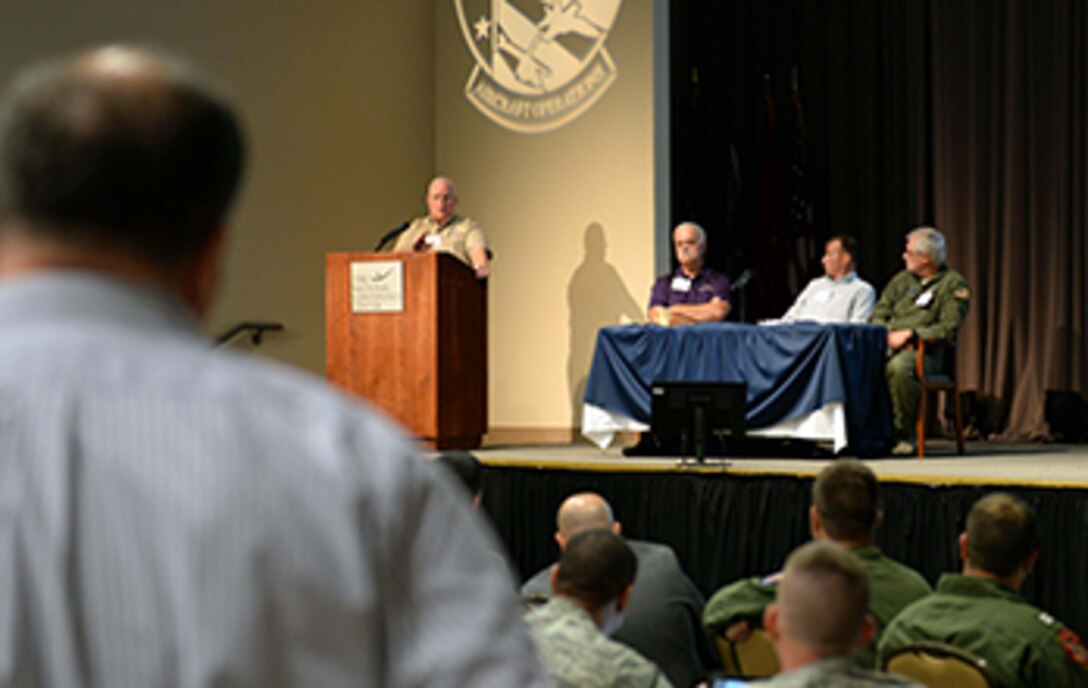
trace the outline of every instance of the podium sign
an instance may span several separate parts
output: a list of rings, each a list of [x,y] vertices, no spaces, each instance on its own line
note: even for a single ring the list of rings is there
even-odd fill
[[[439,253],[335,253],[326,255],[326,371],[329,380],[381,408],[433,448],[477,448],[487,428],[487,378],[486,283],[477,280],[470,269],[454,257]]]
[[[400,260],[387,261],[355,261],[350,264],[351,294],[351,309],[353,313],[380,312],[402,312],[404,308],[403,281],[403,264]]]

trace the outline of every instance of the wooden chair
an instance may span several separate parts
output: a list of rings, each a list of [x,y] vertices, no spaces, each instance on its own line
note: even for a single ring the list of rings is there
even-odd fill
[[[916,432],[918,458],[925,458],[925,444],[928,396],[930,392],[945,392],[947,402],[950,393],[954,419],[954,431],[958,455],[965,454],[959,389],[957,379],[957,352],[955,342],[950,340],[919,340],[917,345],[916,372],[920,387],[920,394],[917,409]],[[944,371],[940,373],[931,371],[928,377],[924,368],[926,350],[940,349],[944,351]]]
[[[890,656],[883,665],[885,671],[902,675],[923,684],[929,688],[995,688],[999,685],[987,667],[986,661],[967,651],[940,643],[925,641],[921,641],[902,648]]]
[[[745,640],[736,644],[721,636],[715,636],[715,643],[721,656],[725,673],[736,676],[755,677],[769,677],[780,672],[780,664],[772,642],[763,629],[754,629]]]

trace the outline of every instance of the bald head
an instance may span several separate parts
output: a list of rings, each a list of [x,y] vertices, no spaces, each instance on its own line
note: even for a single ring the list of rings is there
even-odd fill
[[[440,191],[456,196],[456,189],[454,183],[450,178],[443,176],[436,176],[428,183],[428,194],[433,192]]]
[[[605,499],[596,493],[585,492],[572,495],[565,500],[560,507],[557,514],[557,539],[559,539],[561,548],[565,546],[565,542],[579,534],[591,530],[604,529],[619,533],[619,524],[614,521],[611,507]]]
[[[124,46],[107,46],[66,59],[47,62],[24,71],[7,91],[0,109],[0,209],[5,234],[17,226],[21,232],[72,248],[125,253],[161,267],[175,267],[200,253],[220,228],[240,182],[245,150],[240,125],[226,100],[188,65],[166,55]]]
[[[458,201],[457,191],[451,179],[439,175],[429,183],[427,193],[427,203],[429,215],[434,222],[440,225],[444,224],[455,213]]]
[[[787,560],[782,579],[778,587],[776,597],[781,633],[793,643],[819,656],[848,655],[853,653],[865,629],[869,595],[869,588],[867,576],[858,559],[842,546],[829,542],[810,542],[794,551]]]

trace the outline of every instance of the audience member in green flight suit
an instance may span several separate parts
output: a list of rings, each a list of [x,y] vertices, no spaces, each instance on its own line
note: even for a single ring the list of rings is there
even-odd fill
[[[963,574],[943,574],[934,593],[905,608],[886,629],[878,645],[881,662],[903,647],[920,640],[942,642],[965,650],[982,658],[1001,686],[1008,688],[1088,686],[1088,653],[1076,634],[1049,614],[1028,604],[1018,591],[1038,559],[1035,518],[1027,504],[1006,493],[993,493],[976,502],[967,516],[966,532],[959,536],[959,551],[964,561]]]
[[[873,543],[873,533],[880,520],[878,482],[874,472],[858,460],[840,459],[826,467],[818,476],[813,486],[812,506],[809,511],[810,527],[814,540],[832,541],[847,548],[860,562],[868,574],[870,591],[869,612],[875,622],[875,639],[862,647],[854,657],[864,667],[875,667],[877,637],[900,610],[931,592],[930,586],[919,573],[883,555]],[[704,610],[703,621],[709,633],[737,642],[746,638],[752,627],[760,622],[765,608],[774,600],[780,574],[774,574],[763,579],[751,578],[734,582],[715,593]]]
[[[869,601],[869,586],[864,566],[843,547],[834,543],[816,541],[800,546],[787,559],[782,581],[777,590],[775,602],[768,606],[764,615],[764,625],[781,663],[782,671],[766,681],[755,682],[751,685],[781,688],[812,688],[830,686],[837,688],[881,688],[887,686],[923,688],[918,684],[903,677],[885,674],[859,666],[852,656],[857,649],[867,644],[874,630],[872,617],[867,612]]]

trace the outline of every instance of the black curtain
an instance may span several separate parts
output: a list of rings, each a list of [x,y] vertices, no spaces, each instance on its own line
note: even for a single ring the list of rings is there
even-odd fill
[[[741,263],[756,270],[749,302],[749,320],[780,316],[797,293],[788,287],[790,209],[796,178],[794,82],[804,115],[803,192],[811,206],[812,230],[818,251],[827,237],[845,232],[859,238],[861,272],[879,288],[901,265],[902,236],[909,227],[933,220],[929,118],[930,66],[924,28],[929,22],[928,2],[890,3],[855,1],[755,0],[723,3],[674,3],[672,21],[673,134],[672,189],[675,221],[693,217],[709,229],[711,263],[734,272]],[[819,274],[818,264],[810,263],[810,277]],[[727,194],[739,185],[740,195],[735,200]],[[731,163],[735,153],[740,174]]]
[[[486,468],[484,504],[522,580],[554,561],[558,553],[554,538],[556,509],[566,497],[578,491],[595,491],[609,500],[626,536],[671,544],[693,581],[707,597],[723,585],[745,576],[760,576],[779,570],[790,550],[810,539],[807,515],[813,478],[805,477],[647,471],[605,472],[490,467]],[[933,584],[944,573],[961,570],[957,542],[971,504],[997,487],[982,485],[935,485],[883,482],[881,488],[884,518],[876,533],[877,544],[888,555],[915,568]],[[1088,586],[1084,586],[1084,573],[1088,568],[1088,553],[1084,533],[1088,532],[1088,493],[1083,490],[1010,486],[1000,488],[1023,498],[1035,510],[1040,530],[1040,559],[1022,589],[1024,596],[1081,633],[1088,631]]]
[[[974,300],[962,337],[961,367],[968,384],[991,398],[1007,436],[1017,438],[1047,435],[1044,403],[1046,389],[1088,392],[1088,344],[1085,339],[1088,256],[1086,205],[1088,201],[1085,80],[1088,75],[1088,11],[1083,0],[957,0],[935,3],[933,20],[935,193],[938,225],[949,228],[950,257],[974,286]]]
[[[1045,391],[1088,392],[1088,341],[1085,337],[1088,260],[1085,165],[1088,160],[1088,115],[1084,84],[1088,71],[1088,11],[1081,0],[955,0],[900,2],[861,0],[742,0],[725,3],[674,2],[672,19],[673,135],[672,186],[675,221],[691,217],[705,224],[711,236],[710,263],[736,274],[745,265],[757,273],[748,293],[747,320],[779,316],[796,292],[789,277],[792,208],[797,186],[793,75],[805,120],[802,176],[815,243],[842,232],[860,239],[859,272],[879,289],[899,269],[905,231],[918,224],[936,224],[949,238],[949,264],[963,272],[973,287],[972,309],[963,330],[960,363],[966,384],[982,399],[974,424],[1017,438],[1046,436]]]

